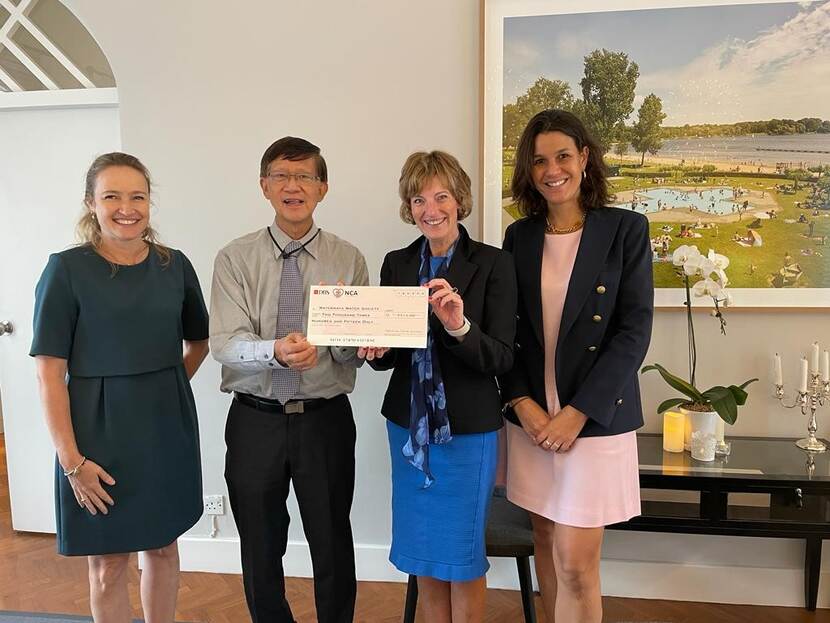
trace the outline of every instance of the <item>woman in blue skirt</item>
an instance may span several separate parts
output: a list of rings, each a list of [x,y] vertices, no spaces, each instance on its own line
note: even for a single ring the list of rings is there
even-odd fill
[[[497,430],[502,427],[501,402],[495,376],[512,368],[516,291],[515,274],[510,256],[497,248],[474,241],[458,222],[469,214],[472,206],[470,180],[454,156],[436,151],[413,153],[404,164],[399,184],[402,220],[416,225],[423,235],[405,248],[387,253],[381,271],[381,285],[429,287],[430,314],[426,349],[365,348],[358,351],[376,369],[394,369],[381,410],[387,421],[392,467],[392,546],[389,560],[402,572],[417,576],[422,609],[430,623],[483,620],[488,565],[485,549],[485,525],[496,474],[497,458]]]

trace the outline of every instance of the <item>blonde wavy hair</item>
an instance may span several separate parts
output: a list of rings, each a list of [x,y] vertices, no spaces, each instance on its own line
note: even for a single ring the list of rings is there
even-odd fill
[[[85,180],[84,207],[80,218],[76,225],[76,236],[80,244],[99,248],[102,241],[101,227],[91,207],[94,200],[95,185],[99,174],[106,169],[115,166],[124,166],[132,168],[142,174],[147,182],[148,194],[151,190],[151,181],[149,171],[139,159],[132,155],[121,152],[110,152],[97,157],[88,169]],[[157,233],[149,224],[143,233],[142,238],[159,257],[162,265],[167,266],[171,260],[171,252],[169,248],[161,244]],[[113,266],[114,270],[118,267]]]
[[[471,182],[469,177],[455,157],[443,151],[433,151],[431,152],[416,152],[410,155],[403,166],[399,180],[400,216],[403,221],[409,224],[415,224],[411,208],[411,199],[418,195],[431,180],[436,177],[448,185],[448,189],[458,204],[457,217],[459,221],[465,219],[472,211],[472,201]]]

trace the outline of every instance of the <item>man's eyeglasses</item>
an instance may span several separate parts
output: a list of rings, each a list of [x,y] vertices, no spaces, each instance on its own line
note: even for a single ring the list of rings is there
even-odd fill
[[[291,178],[294,178],[300,186],[311,187],[315,185],[321,181],[320,177],[305,173],[299,173],[295,174],[282,172],[273,172],[266,175],[270,180],[276,184],[281,185],[287,184]]]

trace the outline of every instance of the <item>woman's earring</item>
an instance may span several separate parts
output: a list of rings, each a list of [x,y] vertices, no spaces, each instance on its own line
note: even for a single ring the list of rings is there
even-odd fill
[[[582,174],[583,181],[587,176],[586,169],[583,169]]]

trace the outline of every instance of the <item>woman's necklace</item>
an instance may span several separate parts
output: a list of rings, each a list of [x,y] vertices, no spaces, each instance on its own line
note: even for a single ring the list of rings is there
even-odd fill
[[[97,253],[110,263],[123,266],[129,266],[139,264],[145,260],[149,252],[150,246],[145,243],[145,245],[138,254],[131,258],[121,257],[116,257],[116,255],[105,250],[100,245],[96,249]]]
[[[581,214],[580,220],[576,223],[568,227],[562,228],[557,228],[552,225],[547,215],[545,216],[546,224],[546,233],[558,235],[572,233],[580,229],[584,224],[585,218],[585,214],[584,210]]]

